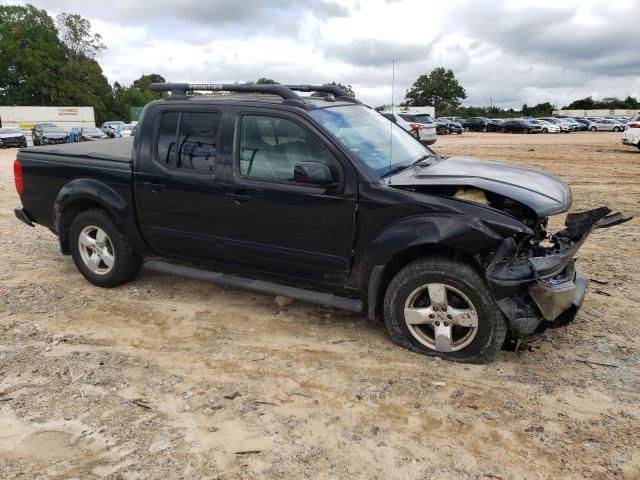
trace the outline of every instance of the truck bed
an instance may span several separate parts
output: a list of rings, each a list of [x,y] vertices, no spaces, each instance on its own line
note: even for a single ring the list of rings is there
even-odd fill
[[[103,140],[46,146],[30,147],[22,149],[21,152],[29,153],[44,153],[48,155],[65,157],[70,158],[85,158],[114,161],[126,163],[132,163],[132,157],[133,137],[126,137],[117,139]]]

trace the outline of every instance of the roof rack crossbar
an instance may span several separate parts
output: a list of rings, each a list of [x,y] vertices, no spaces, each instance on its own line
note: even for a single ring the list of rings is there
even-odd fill
[[[287,100],[293,100],[302,101],[304,100],[291,89],[279,84],[200,84],[178,83],[164,82],[166,83],[151,83],[150,89],[157,92],[162,92],[167,91],[176,96],[186,96],[187,91],[222,91],[233,92],[256,93],[275,94]]]

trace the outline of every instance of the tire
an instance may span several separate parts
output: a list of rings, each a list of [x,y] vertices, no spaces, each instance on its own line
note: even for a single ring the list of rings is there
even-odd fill
[[[525,133],[530,134],[533,132],[529,129],[526,129]]]
[[[542,131],[542,133],[549,133],[547,128],[543,128]]]
[[[619,127],[614,127],[613,130],[613,132],[618,132],[620,131]]]
[[[484,133],[488,132],[488,130],[487,126],[483,126],[482,128],[482,132]]]
[[[73,221],[70,234],[71,253],[76,266],[83,276],[91,283],[99,287],[109,288],[124,284],[136,276],[142,266],[142,257],[136,254],[127,238],[120,228],[104,210],[98,209],[91,209],[80,213]],[[100,231],[106,235],[100,241]]]
[[[506,130],[503,126],[500,131],[502,132],[500,133],[506,133]]]
[[[593,126],[589,129],[593,132],[597,131],[597,127],[595,126]]]
[[[469,127],[464,127],[464,131],[467,132],[471,131],[470,130]]]
[[[386,326],[393,342],[401,346],[422,354],[436,356],[453,361],[473,363],[486,363],[492,361],[503,345],[507,334],[507,324],[504,316],[497,306],[485,282],[478,272],[468,264],[443,257],[432,257],[414,261],[402,269],[390,282],[384,297],[384,314]],[[446,310],[432,307],[430,297],[432,287],[435,295],[442,291]],[[407,308],[422,321],[433,322],[429,324],[407,323],[405,313]],[[447,324],[452,304],[454,309],[467,311],[456,316],[451,324]],[[455,324],[456,317],[465,322],[472,322],[475,314],[475,327]],[[448,331],[449,338],[435,335],[436,323],[441,332]]]

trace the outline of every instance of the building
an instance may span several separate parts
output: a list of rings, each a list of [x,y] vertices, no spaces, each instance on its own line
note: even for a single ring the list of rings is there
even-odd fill
[[[592,110],[554,110],[553,113],[554,116],[583,117],[610,117],[612,116],[617,117],[619,116],[624,117],[630,117],[640,113],[640,111],[632,109],[596,109]]]

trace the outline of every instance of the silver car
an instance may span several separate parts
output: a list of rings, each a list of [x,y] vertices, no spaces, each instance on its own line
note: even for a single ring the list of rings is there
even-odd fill
[[[596,128],[595,132],[596,131],[608,131],[619,132],[625,130],[625,126],[613,120],[609,119],[596,119],[593,124]]]

